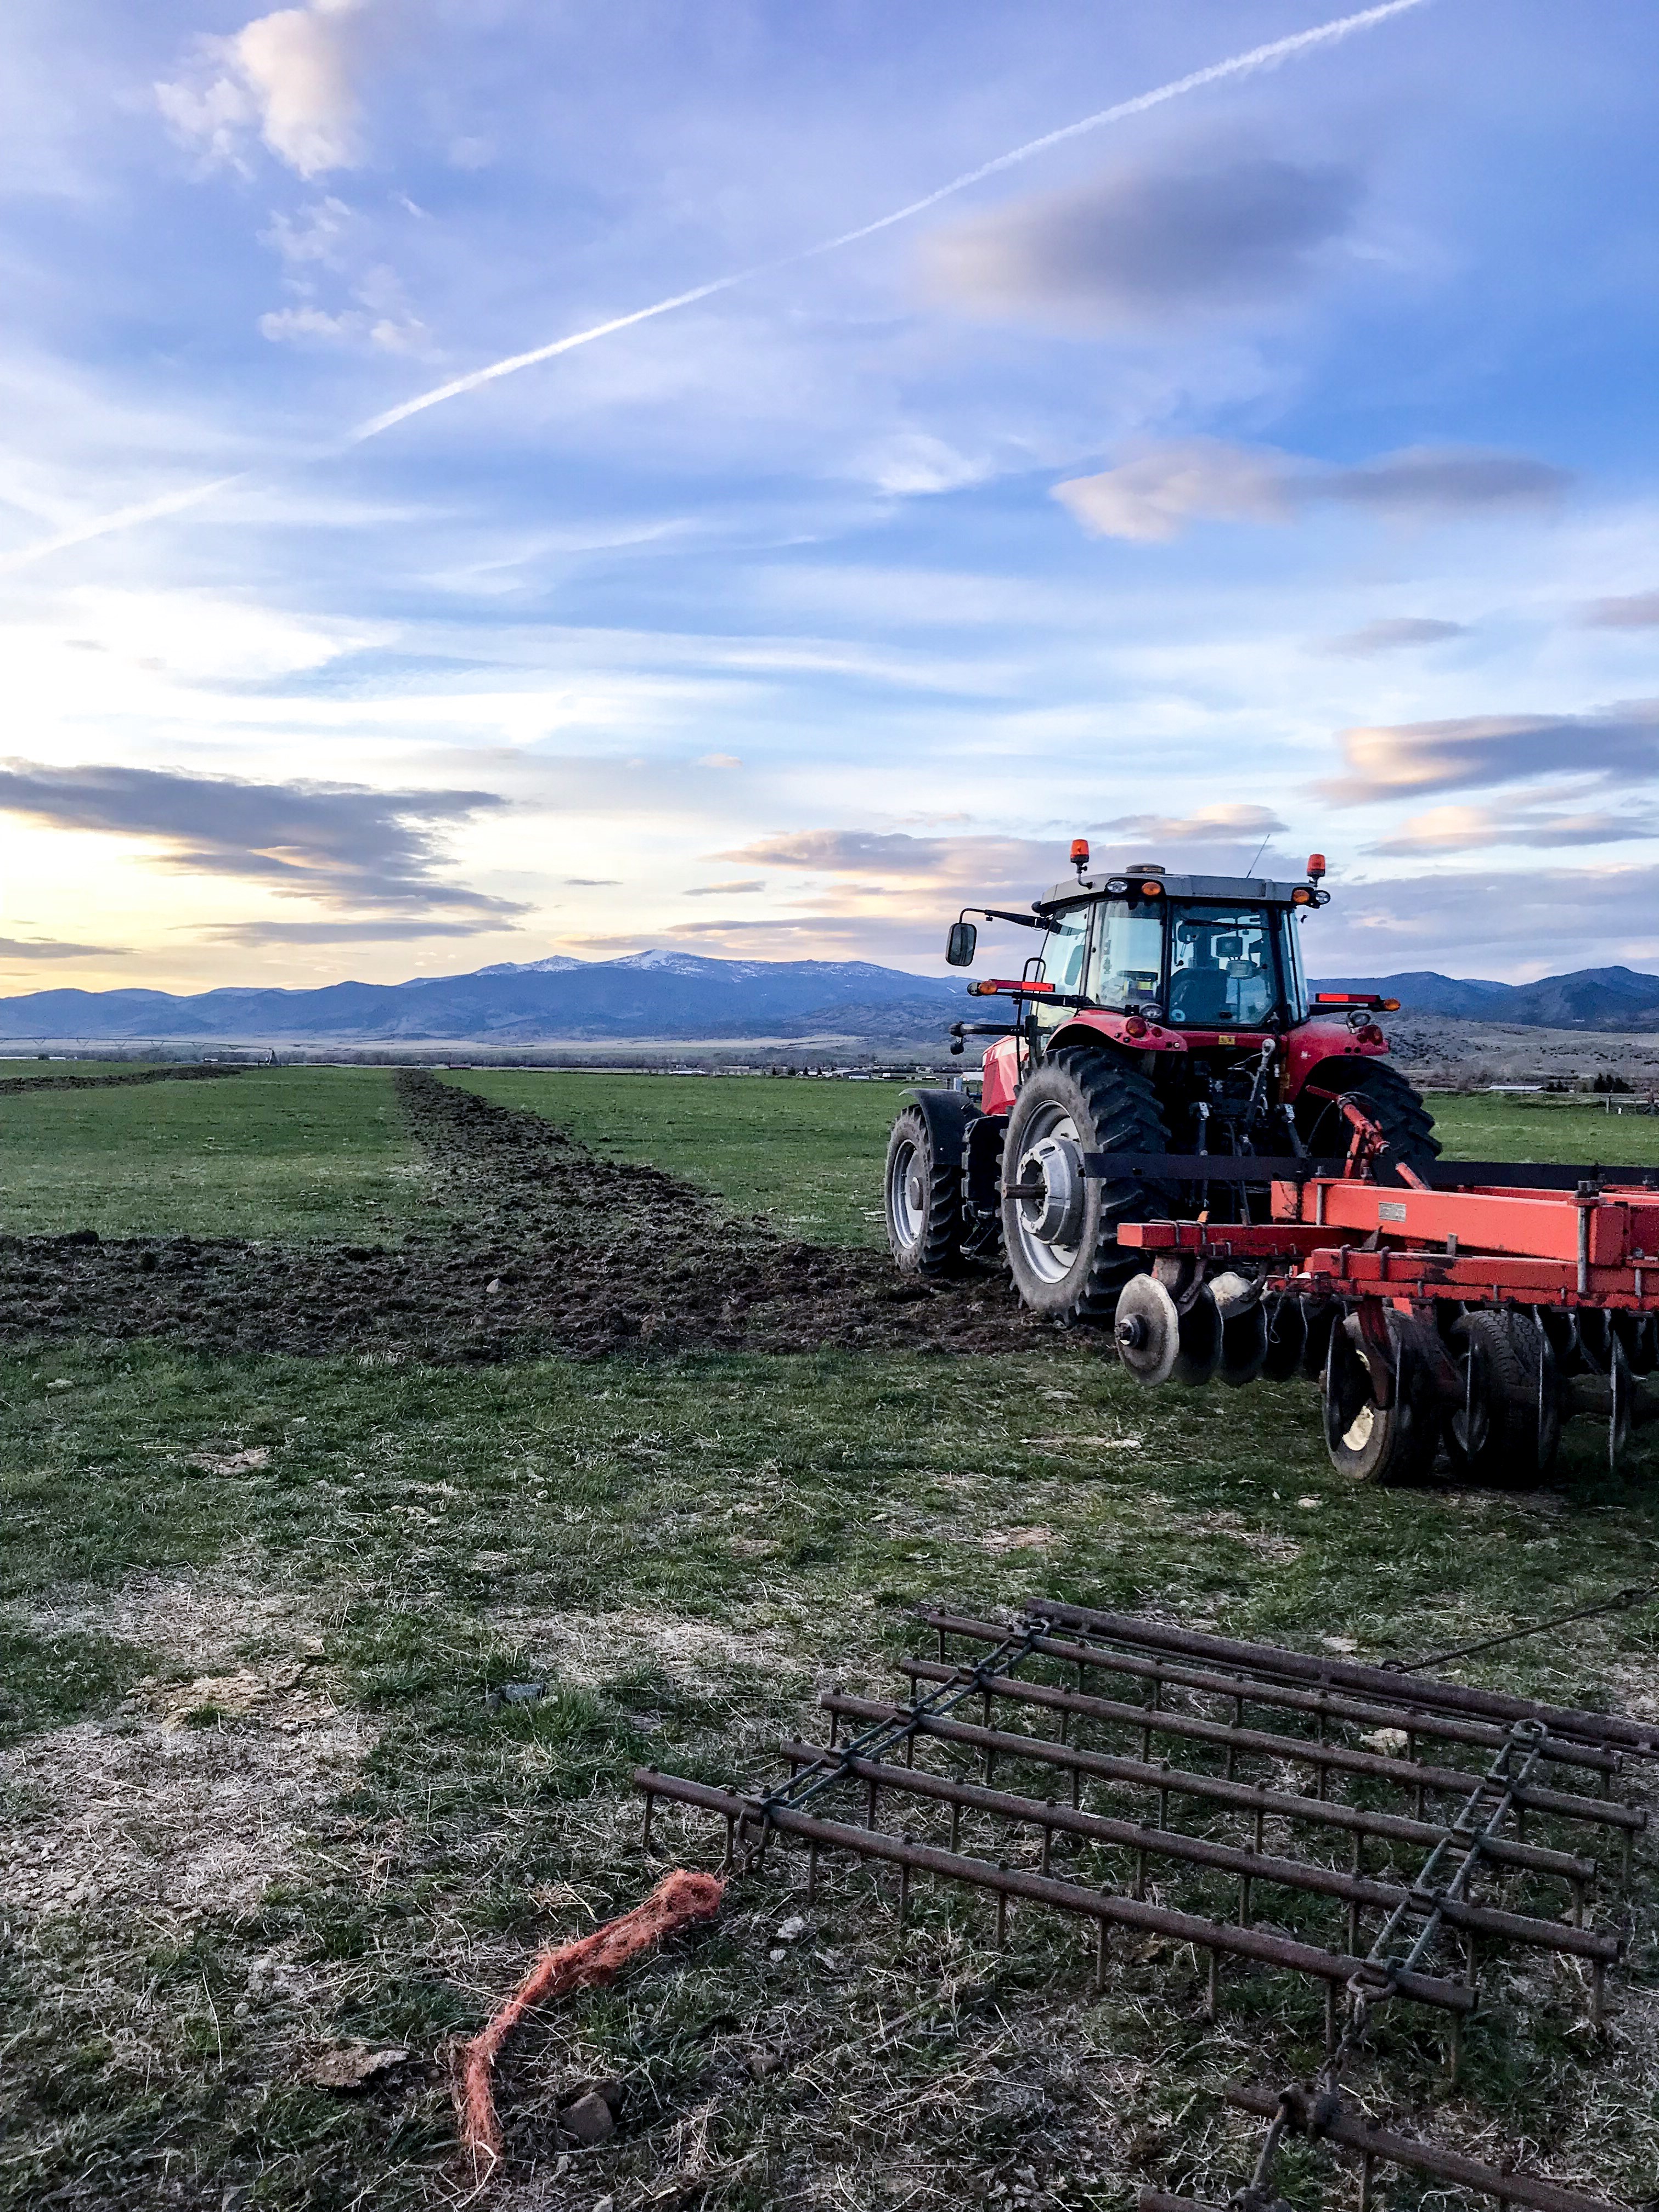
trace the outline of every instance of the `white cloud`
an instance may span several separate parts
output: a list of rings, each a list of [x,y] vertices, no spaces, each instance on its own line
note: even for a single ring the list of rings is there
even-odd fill
[[[1468,625],[1439,618],[1404,617],[1376,619],[1325,642],[1321,649],[1327,653],[1344,658],[1369,658],[1405,648],[1437,643],[1468,635]]]
[[[1643,781],[1659,774],[1659,700],[1630,701],[1595,714],[1475,715],[1391,726],[1358,726],[1341,733],[1348,775],[1316,786],[1324,797],[1340,805],[1514,783],[1564,769]]]
[[[1559,848],[1650,840],[1659,836],[1659,813],[1651,806],[1624,801],[1617,807],[1573,812],[1565,802],[1543,793],[1535,803],[1507,805],[1445,805],[1407,818],[1395,834],[1368,848],[1377,854],[1418,855],[1472,851],[1504,845],[1537,848]]]
[[[349,76],[345,43],[337,23],[349,10],[337,6],[283,9],[250,22],[231,42],[234,60],[260,106],[263,137],[271,150],[304,177],[355,164],[360,156],[357,136],[358,107]]]
[[[1262,838],[1285,830],[1288,825],[1268,808],[1248,802],[1219,802],[1200,807],[1187,816],[1139,814],[1120,817],[1103,823],[1104,830],[1123,836],[1199,844],[1231,843]]]
[[[1659,589],[1607,597],[1591,602],[1583,611],[1583,619],[1589,627],[1620,629],[1638,629],[1659,628]]]
[[[266,313],[259,318],[258,326],[261,335],[274,343],[348,343],[367,334],[368,318],[352,310],[334,316],[312,305],[304,305]]]
[[[1251,447],[1206,437],[1144,443],[1117,465],[1093,477],[1061,482],[1053,493],[1093,533],[1139,541],[1171,539],[1188,521],[1204,520],[1285,523],[1314,499],[1333,500],[1398,522],[1423,523],[1545,507],[1557,503],[1571,481],[1566,471],[1528,457],[1461,447],[1409,447],[1349,468],[1320,464],[1268,447]]]
[[[177,139],[198,149],[209,163],[242,166],[239,152],[243,131],[254,118],[254,107],[245,86],[222,75],[198,86],[186,82],[159,82],[154,87],[158,109]]]
[[[258,326],[262,336],[274,343],[338,344],[364,343],[398,354],[423,354],[429,350],[430,334],[426,325],[410,313],[394,272],[377,267],[352,295],[362,305],[331,313],[309,301],[283,309],[270,311],[259,318]]]
[[[1169,541],[1188,522],[1198,519],[1285,522],[1293,511],[1287,492],[1285,458],[1269,451],[1255,451],[1206,437],[1144,446],[1112,470],[1056,485],[1054,494],[1091,533],[1143,542]]]
[[[943,440],[925,432],[904,432],[895,434],[866,456],[865,464],[878,490],[894,495],[933,495],[957,489],[984,481],[992,471],[986,462],[966,456]]]
[[[244,133],[255,125],[270,151],[307,179],[361,161],[359,103],[352,80],[352,55],[345,24],[358,0],[313,0],[310,6],[283,9],[252,21],[232,37],[200,40],[193,69],[184,79],[155,86],[158,108],[177,137],[198,149],[209,161],[241,165]]]
[[[314,264],[337,269],[343,265],[343,248],[353,222],[351,209],[338,198],[329,195],[305,208],[297,218],[278,212],[274,216],[269,229],[261,234],[261,242],[272,247],[290,267]]]

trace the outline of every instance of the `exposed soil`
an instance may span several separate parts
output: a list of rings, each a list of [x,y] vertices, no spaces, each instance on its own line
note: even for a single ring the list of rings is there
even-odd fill
[[[0,1341],[51,1337],[167,1338],[206,1352],[264,1352],[489,1363],[555,1351],[594,1357],[629,1349],[802,1351],[828,1346],[976,1352],[1029,1346],[1050,1328],[1026,1316],[1003,1275],[980,1274],[938,1289],[897,1278],[885,1255],[787,1242],[762,1219],[736,1218],[707,1194],[653,1167],[604,1161],[537,1115],[499,1107],[421,1070],[399,1070],[394,1079],[409,1127],[431,1162],[433,1202],[444,1218],[398,1248],[319,1243],[291,1247],[231,1239],[100,1239],[94,1232],[0,1239]]]
[[[145,1085],[164,1082],[217,1080],[245,1074],[247,1069],[236,1066],[186,1064],[176,1066],[118,1072],[110,1074],[44,1076],[23,1078],[0,1078],[0,1097],[30,1091]]]

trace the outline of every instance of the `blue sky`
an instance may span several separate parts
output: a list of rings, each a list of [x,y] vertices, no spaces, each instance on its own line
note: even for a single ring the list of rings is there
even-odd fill
[[[9,721],[0,775],[0,988],[387,979],[562,951],[595,958],[657,944],[750,957],[861,957],[933,970],[944,920],[963,898],[1028,896],[1061,873],[1065,845],[1214,869],[1332,861],[1315,966],[1333,974],[1425,966],[1514,979],[1611,959],[1659,965],[1659,454],[1652,400],[1659,288],[1658,18],[1646,1],[1430,0],[1049,148],[868,239],[790,261],[1050,131],[1334,17],[1298,0],[921,4],[596,6],[581,0],[324,0],[262,15],[204,1],[15,0],[0,77],[4,286],[0,557]],[[469,373],[740,270],[787,264],[355,439],[354,429]]]

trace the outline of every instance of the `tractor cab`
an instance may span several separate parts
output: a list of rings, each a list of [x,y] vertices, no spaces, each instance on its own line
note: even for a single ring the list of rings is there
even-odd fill
[[[1041,978],[1054,988],[1036,1000],[1039,1022],[1047,1029],[1064,1009],[1052,1001],[1082,996],[1101,1009],[1139,1016],[1183,1030],[1258,1032],[1283,1028],[1307,1017],[1307,988],[1297,926],[1313,901],[1309,886],[1245,878],[1167,876],[1161,868],[1140,868],[1129,878],[1056,886],[1040,907],[1048,931],[1040,954]],[[1051,1000],[1047,1019],[1041,1000]]]

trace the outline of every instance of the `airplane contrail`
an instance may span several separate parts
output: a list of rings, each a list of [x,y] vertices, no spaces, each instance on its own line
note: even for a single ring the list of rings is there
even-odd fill
[[[1382,0],[1382,3],[1255,47],[1101,110],[1004,153],[887,214],[770,261],[731,273],[541,346],[514,355],[447,381],[368,418],[345,434],[343,447],[361,444],[431,408],[594,342],[760,278],[843,248],[916,217],[957,194],[1070,140],[1141,113],[1214,83],[1264,70],[1428,3],[1426,0]],[[96,518],[0,560],[0,570],[17,569],[66,548],[187,508],[242,479],[234,476]]]
[[[874,220],[771,261],[728,275],[605,322],[462,375],[372,417],[349,433],[349,442],[361,443],[432,407],[621,331],[770,274],[852,245],[912,219],[971,186],[1071,139],[1140,113],[1217,82],[1269,68],[1320,46],[1335,42],[1392,16],[1426,4],[1426,0],[1382,0],[1382,4],[1279,40],[1188,75],[1040,137],[953,179],[924,196]]]
[[[250,471],[244,471],[95,517],[0,558],[0,573],[13,572],[52,554],[111,533],[184,511],[245,480]]]

